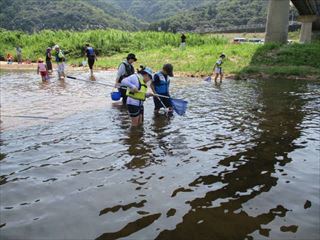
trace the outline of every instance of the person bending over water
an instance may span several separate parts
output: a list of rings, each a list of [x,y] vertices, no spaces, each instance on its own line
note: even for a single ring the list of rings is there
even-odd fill
[[[152,80],[152,69],[145,67],[138,71],[138,74],[134,74],[122,80],[121,85],[127,87],[126,93],[127,99],[127,106],[130,117],[132,122],[132,126],[137,126],[143,123],[144,117],[144,110],[143,103],[147,97],[153,96],[153,93],[147,93],[147,87],[146,83]]]
[[[219,58],[216,62],[214,66],[215,79],[214,79],[216,84],[217,82],[217,80],[220,75],[220,83],[222,82],[223,76],[223,71],[222,67],[223,61],[225,58],[225,54],[222,53]]]
[[[162,69],[162,70],[155,74],[152,82],[151,87],[154,93],[165,96],[170,97],[169,92],[170,81],[170,77],[173,77],[173,66],[170,64],[165,64]],[[168,115],[172,115],[173,114],[173,110],[172,105],[170,98],[169,98],[154,96],[154,98],[153,96],[155,108],[154,109],[155,113],[159,113],[160,108],[168,108],[169,112],[168,111]]]

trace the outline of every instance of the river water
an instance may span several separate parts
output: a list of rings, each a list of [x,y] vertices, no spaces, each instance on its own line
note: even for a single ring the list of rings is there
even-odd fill
[[[172,81],[172,96],[190,101],[186,117],[175,116],[171,119],[153,114],[153,102],[149,99],[145,104],[145,122],[143,128],[131,129],[126,111],[117,103],[112,103],[108,93],[112,90],[95,84],[67,80],[63,83],[56,80],[48,84],[40,83],[37,75],[33,73],[1,72],[1,145],[0,176],[1,202],[0,239],[206,239],[319,239],[320,233],[320,176],[319,172],[320,102],[320,82],[292,80],[251,80],[243,81],[225,80],[221,86],[205,83],[201,79],[177,78]],[[96,77],[103,83],[112,83],[115,74],[111,72],[99,72]],[[16,115],[45,116],[50,119],[34,119],[7,117]],[[88,77],[84,72],[74,72],[77,77]]]

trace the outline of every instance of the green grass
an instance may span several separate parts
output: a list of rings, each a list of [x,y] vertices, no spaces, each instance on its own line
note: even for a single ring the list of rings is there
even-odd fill
[[[156,49],[160,47],[167,46],[175,47],[179,46],[180,38],[179,34],[146,31],[144,32],[130,32],[108,29],[110,30],[95,30],[79,32],[67,31],[56,31],[46,30],[33,34],[29,34],[17,31],[12,31],[0,30],[0,56],[5,56],[7,52],[15,53],[15,47],[18,45],[22,46],[24,57],[34,60],[43,55],[47,47],[51,47],[57,44],[68,53],[66,57],[73,58],[80,57],[82,54],[82,49],[86,42],[93,45],[98,55],[109,56],[119,53],[126,53],[132,51],[143,51],[152,49]],[[227,38],[222,38],[218,36],[204,36],[197,34],[188,34],[188,44],[191,46],[198,46],[210,44],[213,45],[217,45],[224,44],[228,42]]]
[[[23,49],[23,57],[35,60],[39,57],[43,57],[46,48],[55,44],[59,44],[67,52],[68,63],[77,65],[84,61],[81,50],[84,44],[88,42],[94,46],[98,54],[98,60],[95,66],[103,68],[117,68],[122,59],[124,59],[128,52],[134,52],[137,56],[139,60],[136,64],[136,69],[140,64],[150,66],[154,71],[160,70],[164,63],[170,63],[174,65],[175,72],[185,73],[189,75],[200,76],[206,75],[212,73],[212,68],[219,55],[223,52],[228,56],[223,66],[225,73],[240,76],[259,74],[271,75],[285,75],[302,76],[313,75],[320,76],[320,41],[309,44],[292,44],[288,45],[270,44],[260,45],[247,43],[239,45],[230,43],[230,38],[214,34],[201,35],[197,34],[188,34],[188,44],[186,50],[179,49],[180,34],[157,32],[128,32],[116,30],[95,30],[82,32],[62,31],[53,32],[48,30],[29,35],[25,33],[13,31],[2,31],[0,33],[0,55],[4,55],[8,52],[15,53],[14,49],[16,45],[21,45]]]
[[[320,41],[309,44],[296,44],[298,43],[287,45],[271,44],[267,44],[259,47],[251,58],[251,62],[238,73],[239,76],[249,74],[259,74],[264,73],[272,76],[274,75],[303,76],[314,75],[318,80],[320,77]]]
[[[250,63],[251,57],[258,47],[258,45],[248,44],[243,45],[225,44],[219,45],[207,45],[188,47],[184,51],[176,47],[167,46],[146,51],[139,51],[135,52],[139,61],[136,65],[137,68],[139,64],[150,66],[154,71],[160,70],[164,63],[172,63],[176,72],[188,73],[197,76],[209,74],[211,73],[214,63],[222,52],[229,56],[224,64],[224,68],[226,72],[235,74]],[[118,67],[119,63],[125,56],[125,54],[117,54],[112,56],[99,58],[95,66],[110,68]],[[71,60],[71,63],[80,64],[83,58]]]

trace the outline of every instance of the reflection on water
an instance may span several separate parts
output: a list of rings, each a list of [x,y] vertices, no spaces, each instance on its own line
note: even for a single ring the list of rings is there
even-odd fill
[[[132,128],[125,109],[105,97],[107,90],[92,84],[70,82],[66,80],[63,86],[56,84],[39,85],[31,73],[25,77],[31,81],[20,81],[16,73],[6,74],[7,84],[1,84],[1,90],[7,90],[1,103],[3,109],[13,114],[40,114],[54,117],[53,110],[58,117],[50,121],[23,127],[20,121],[17,129],[5,122],[1,137],[1,205],[0,236],[5,239],[25,239],[25,235],[32,239],[260,239],[318,239],[320,232],[319,177],[320,92],[319,83],[314,82],[277,80],[261,81],[224,81],[222,85],[215,86],[193,79],[174,79],[173,84],[173,95],[187,99],[190,103],[186,117],[167,118],[153,115],[153,101],[147,101],[145,107],[145,123],[143,128]],[[98,73],[103,81],[112,81],[113,74]],[[41,98],[51,99],[49,104],[37,104]]]

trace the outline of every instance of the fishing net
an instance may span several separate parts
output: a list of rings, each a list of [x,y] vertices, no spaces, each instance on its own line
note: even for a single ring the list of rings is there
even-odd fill
[[[204,81],[209,82],[211,82],[212,79],[211,76],[208,76],[208,77],[204,79]]]
[[[184,100],[180,99],[172,99],[171,97],[171,102],[174,110],[177,114],[181,116],[184,115],[187,109],[187,106],[188,102]]]

